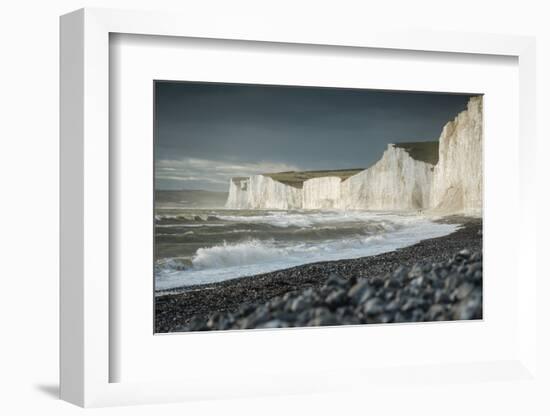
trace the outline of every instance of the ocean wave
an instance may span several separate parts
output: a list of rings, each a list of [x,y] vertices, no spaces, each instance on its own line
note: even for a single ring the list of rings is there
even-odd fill
[[[278,248],[271,242],[256,240],[251,240],[247,242],[233,244],[223,243],[224,244],[206,248],[200,248],[192,260],[192,266],[198,270],[208,268],[219,268],[223,267],[253,264],[269,261],[280,258],[289,252],[289,248]]]
[[[191,259],[189,267],[182,270],[175,270],[172,266],[165,268],[159,267],[155,272],[155,287],[157,291],[166,290],[184,286],[209,283],[264,273],[310,263],[362,257],[390,251],[413,244],[424,239],[439,237],[456,230],[457,225],[434,223],[425,220],[412,222],[406,227],[398,227],[393,231],[367,236],[354,236],[340,239],[311,242],[264,240],[253,239],[231,243],[226,242],[212,246],[199,248]]]
[[[390,231],[388,227],[377,224],[347,224],[342,226],[330,225],[322,225],[302,228],[294,227],[283,228],[261,223],[255,224],[233,223],[220,227],[216,224],[212,227],[199,227],[186,225],[158,227],[155,234],[159,242],[174,243],[195,243],[202,242],[206,245],[226,241],[232,242],[248,240],[253,237],[265,240],[274,239],[280,242],[317,242],[325,240],[341,239],[372,236]]]
[[[163,259],[156,261],[154,269],[155,275],[160,275],[168,273],[179,272],[187,270],[191,267],[191,259],[180,257],[172,257],[174,258]]]
[[[217,219],[230,222],[243,223],[261,223],[283,228],[294,227],[309,227],[330,224],[339,225],[347,223],[363,223],[378,224],[390,230],[419,220],[418,216],[395,215],[361,211],[323,211],[315,212],[307,211],[303,212],[297,211],[268,211],[259,215],[227,215],[217,214]]]
[[[199,224],[177,223],[174,223],[170,224],[156,224],[155,227],[162,228],[191,228],[218,227],[223,227],[229,225],[227,224],[207,223]]]
[[[216,221],[220,219],[214,215],[208,215],[202,214],[204,215],[194,214],[196,215],[188,214],[156,214],[154,217],[156,222],[159,222],[169,220],[176,220],[180,222],[199,222]]]
[[[193,269],[200,270],[210,268],[221,268],[235,266],[245,266],[273,262],[303,262],[307,259],[313,259],[313,261],[321,261],[328,255],[340,253],[344,250],[356,250],[373,243],[383,241],[386,237],[382,235],[372,236],[371,237],[346,239],[313,244],[309,243],[301,243],[283,246],[272,240],[264,241],[253,239],[248,241],[231,244],[225,243],[211,247],[199,249],[192,260]]]
[[[172,237],[176,236],[180,238],[187,237],[195,234],[195,232],[193,231],[187,231],[185,232],[176,234],[172,233],[155,233],[155,237]]]

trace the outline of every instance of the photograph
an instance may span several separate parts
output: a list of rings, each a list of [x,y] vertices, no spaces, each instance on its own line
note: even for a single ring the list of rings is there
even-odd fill
[[[440,92],[154,80],[154,239],[154,333],[180,333],[198,331],[291,328],[483,319],[483,95]]]

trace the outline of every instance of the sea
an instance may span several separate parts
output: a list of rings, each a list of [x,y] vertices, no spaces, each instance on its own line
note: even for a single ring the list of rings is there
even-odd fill
[[[279,270],[310,263],[363,257],[387,252],[414,244],[422,240],[446,235],[456,230],[459,225],[439,223],[416,213],[405,214],[400,213],[364,211],[266,210],[233,210],[220,208],[180,207],[155,207],[155,292],[159,294],[190,286],[206,284]]]

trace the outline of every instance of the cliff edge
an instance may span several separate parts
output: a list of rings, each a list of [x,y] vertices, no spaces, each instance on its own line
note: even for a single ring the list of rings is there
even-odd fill
[[[470,98],[466,110],[458,114],[456,118],[445,125],[439,139],[439,161],[435,167],[431,193],[431,206],[433,212],[444,213],[453,213],[458,212],[473,215],[480,215],[482,210],[482,160],[483,156],[482,135],[483,128],[482,105],[482,96]]]
[[[236,209],[355,209],[401,211],[423,210],[436,214],[454,214],[481,215],[482,206],[482,96],[470,98],[466,109],[445,125],[438,141],[426,142],[412,142],[389,144],[379,161],[367,169],[349,169],[345,170],[271,173],[231,179],[226,207]]]

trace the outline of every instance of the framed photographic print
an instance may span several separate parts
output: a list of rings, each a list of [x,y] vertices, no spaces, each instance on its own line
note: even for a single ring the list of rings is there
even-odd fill
[[[482,154],[483,108],[481,95],[424,93],[287,86],[155,81],[155,332],[271,328],[470,319],[482,319]]]
[[[536,338],[533,245],[529,173],[533,169],[534,43],[531,38],[469,34],[390,33],[373,29],[353,33],[314,28],[306,35],[299,27],[278,27],[243,19],[238,32],[230,22],[207,25],[191,16],[85,9],[61,18],[61,396],[81,406],[93,406],[361,389],[381,390],[397,378],[404,385],[462,380],[477,385],[484,381],[538,382],[534,376]]]

